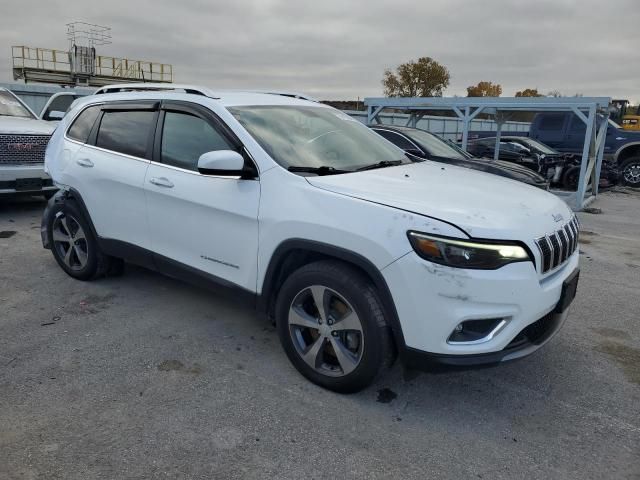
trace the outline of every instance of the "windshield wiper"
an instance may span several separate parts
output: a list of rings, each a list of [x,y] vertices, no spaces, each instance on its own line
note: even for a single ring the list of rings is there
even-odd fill
[[[352,170],[343,170],[334,168],[334,167],[324,165],[319,167],[297,166],[291,166],[287,168],[288,171],[293,172],[310,173],[314,173],[320,176],[323,175],[330,175],[335,174],[348,173]]]
[[[402,160],[384,160],[373,164],[364,166],[356,169],[356,171],[362,171],[393,166],[395,166],[399,165],[403,163]]]

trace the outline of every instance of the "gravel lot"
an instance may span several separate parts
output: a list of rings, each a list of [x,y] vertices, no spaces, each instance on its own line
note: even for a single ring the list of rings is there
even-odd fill
[[[0,200],[0,479],[231,478],[331,478],[640,479],[640,191],[602,194],[592,206],[602,209],[602,214],[579,214],[583,225],[581,281],[568,323],[553,341],[530,358],[495,368],[442,374],[416,374],[396,366],[374,386],[356,395],[342,396],[321,389],[304,380],[287,361],[273,329],[249,309],[208,292],[132,266],[123,277],[83,283],[67,277],[39,242],[39,222],[44,203],[38,199]]]

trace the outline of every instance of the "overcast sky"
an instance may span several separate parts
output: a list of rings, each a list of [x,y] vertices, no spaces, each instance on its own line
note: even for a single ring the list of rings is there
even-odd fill
[[[84,21],[112,27],[113,44],[98,48],[99,54],[170,63],[174,65],[174,81],[224,88],[286,89],[304,92],[322,99],[351,99],[382,95],[381,79],[384,69],[421,56],[430,56],[449,68],[452,80],[444,95],[466,95],[466,87],[484,79],[502,84],[504,97],[524,88],[537,88],[544,93],[556,89],[566,95],[583,94],[640,100],[640,0],[421,0],[369,1],[329,0],[304,1],[264,0],[176,0],[40,1],[23,0],[13,8],[3,8],[0,17],[0,82],[12,82],[10,45],[66,49],[66,22]]]

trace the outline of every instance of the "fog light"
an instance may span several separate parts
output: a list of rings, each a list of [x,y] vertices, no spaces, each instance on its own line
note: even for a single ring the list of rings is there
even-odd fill
[[[507,323],[507,319],[503,318],[495,318],[491,319],[469,320],[462,322],[456,326],[446,342],[452,344],[475,344],[487,342],[493,339],[502,329]]]

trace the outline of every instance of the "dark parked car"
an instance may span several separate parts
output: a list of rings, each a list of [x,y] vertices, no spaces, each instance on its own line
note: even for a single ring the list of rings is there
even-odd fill
[[[539,173],[553,184],[562,184],[563,176],[567,166],[567,160],[563,154],[542,143],[528,137],[516,136],[501,136],[500,141],[499,159],[516,163],[527,167]],[[470,153],[477,157],[483,157],[494,158],[496,137],[488,137],[475,140],[470,140],[467,148]]]
[[[529,132],[522,132],[521,136],[540,141],[558,151],[571,157],[574,164],[579,164],[583,149],[586,130],[585,123],[572,112],[542,112],[536,114],[530,126]],[[605,138],[604,151],[603,172],[610,183],[618,180],[627,185],[640,188],[640,132],[625,130],[609,118]],[[479,131],[469,131],[469,139],[484,138],[488,136],[495,136],[495,132]],[[603,119],[602,115],[596,115],[596,122],[597,129],[602,123]]]
[[[381,125],[377,125],[369,127],[374,131],[399,147],[409,154],[415,157],[487,172],[529,184],[544,189],[548,189],[549,183],[547,179],[530,169],[508,161],[476,158],[453,144],[444,140],[437,136],[423,130],[406,127]]]

